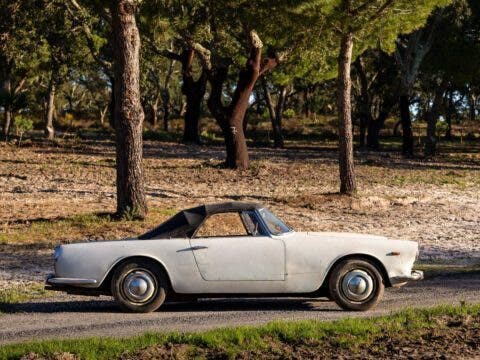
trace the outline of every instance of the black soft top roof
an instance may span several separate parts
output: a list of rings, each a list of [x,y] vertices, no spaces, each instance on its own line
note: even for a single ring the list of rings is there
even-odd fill
[[[183,210],[178,213],[171,218],[152,230],[138,237],[140,240],[157,239],[180,238],[192,237],[198,228],[208,216],[219,213],[244,211],[258,209],[262,208],[262,206],[255,203],[241,202],[227,202],[225,203],[209,204]]]

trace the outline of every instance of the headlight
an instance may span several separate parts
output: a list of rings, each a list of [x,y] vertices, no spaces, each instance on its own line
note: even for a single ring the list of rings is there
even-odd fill
[[[61,255],[62,253],[62,247],[60,246],[56,246],[54,249],[54,261],[57,261]]]

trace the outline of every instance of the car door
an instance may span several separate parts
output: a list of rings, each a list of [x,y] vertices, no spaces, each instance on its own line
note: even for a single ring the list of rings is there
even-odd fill
[[[285,281],[285,243],[280,239],[271,238],[262,231],[257,231],[258,223],[254,216],[254,212],[235,213],[229,213],[215,214],[208,218],[190,242],[197,266],[203,280],[208,281]],[[253,228],[247,229],[248,225]],[[251,225],[246,223],[252,221]]]

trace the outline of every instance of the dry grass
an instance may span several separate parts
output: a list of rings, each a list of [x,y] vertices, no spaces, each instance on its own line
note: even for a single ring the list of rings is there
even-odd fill
[[[478,227],[480,223],[480,145],[443,146],[441,156],[434,161],[402,159],[396,152],[373,153],[363,152],[356,154],[359,191],[354,197],[338,196],[337,154],[319,143],[282,150],[255,148],[251,150],[252,160],[251,169],[242,173],[222,168],[223,147],[203,147],[147,141],[145,145],[145,161],[148,201],[151,210],[146,222],[115,222],[107,215],[115,210],[115,186],[114,147],[110,141],[90,141],[64,140],[54,147],[39,145],[21,148],[2,144],[0,156],[0,242],[6,244],[51,244],[72,240],[117,238],[137,235],[160,222],[179,209],[203,203],[233,200],[245,200],[265,203],[297,230],[336,231],[350,231],[382,234],[396,238],[408,238],[419,241],[423,251],[423,258],[447,258],[478,259],[480,255]]]

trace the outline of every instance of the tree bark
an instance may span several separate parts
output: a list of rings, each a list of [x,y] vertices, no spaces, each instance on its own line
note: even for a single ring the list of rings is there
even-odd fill
[[[282,86],[280,90],[276,108],[275,107],[268,86],[267,81],[262,76],[262,85],[264,93],[265,101],[267,105],[268,110],[271,121],[275,148],[284,148],[284,140],[282,132],[282,122],[287,90],[285,86]]]
[[[475,121],[476,117],[476,107],[477,97],[471,92],[469,95],[469,116],[471,121]]]
[[[210,94],[208,98],[207,105],[212,115],[215,119],[221,130],[224,138],[226,150],[226,158],[225,165],[234,162],[234,157],[231,136],[228,126],[228,109],[224,106],[222,101],[223,91],[223,87],[228,75],[228,65],[224,64],[220,64],[215,69],[209,70],[209,80],[211,87]]]
[[[207,79],[207,75],[205,71],[203,71],[199,78],[195,82],[193,71],[193,61],[195,53],[193,49],[190,48],[182,54],[182,78],[183,76],[182,92],[186,98],[186,109],[184,117],[184,127],[183,142],[188,143],[200,144],[199,126],[201,111],[201,107],[206,91]]]
[[[388,111],[381,111],[377,119],[371,119],[368,126],[367,141],[367,148],[374,150],[380,150],[380,141],[379,143],[380,136],[380,132],[383,127],[385,122],[388,117],[389,113]]]
[[[445,135],[445,139],[447,140],[451,140],[452,138],[452,122],[453,102],[453,90],[448,91],[448,101],[446,115],[445,120],[446,118],[447,127]]]
[[[162,93],[163,107],[163,125],[164,131],[168,132],[169,130],[170,108],[170,96],[169,85],[174,69],[174,60],[172,59],[171,58],[169,68],[166,75],[164,88]]]
[[[409,96],[406,94],[401,94],[400,97],[400,105],[399,103],[403,138],[402,141],[402,154],[409,158],[413,157],[414,153],[414,142],[412,126],[410,110],[410,105]]]
[[[340,51],[338,61],[337,105],[339,113],[339,165],[341,186],[340,187],[340,193],[345,194],[353,194],[356,190],[356,184],[354,168],[353,149],[352,119],[351,116],[351,78],[350,74],[353,48],[353,33],[346,33],[341,37]]]
[[[55,136],[55,130],[53,125],[55,105],[54,104],[56,87],[52,75],[52,78],[50,82],[49,87],[47,98],[47,105],[45,123],[45,135],[48,140],[53,140]]]
[[[272,124],[274,139],[274,144],[276,148],[284,148],[284,140],[282,130],[283,113],[284,111],[287,93],[287,86],[281,86],[277,103],[275,114],[276,114],[274,123]]]
[[[436,89],[432,107],[427,111],[425,115],[427,123],[427,127],[425,141],[425,145],[424,154],[428,157],[436,155],[437,145],[438,141],[436,131],[436,126],[439,114],[440,109],[443,99],[444,91],[446,83],[447,82],[443,81]]]
[[[10,76],[7,75],[6,79],[4,81],[3,88],[3,92],[5,97],[4,110],[4,120],[3,133],[5,137],[5,139],[7,139],[10,132],[11,125],[12,121],[12,117],[11,96],[11,80]]]
[[[313,112],[313,99],[317,85],[315,84],[313,85],[307,85],[307,86],[304,92],[304,114],[306,118],[310,118],[312,116]]]
[[[144,219],[147,212],[142,155],[143,148],[142,139],[142,129],[144,114],[140,99],[140,73],[139,64],[140,38],[135,19],[136,5],[135,0],[114,0],[110,4],[114,42],[114,64],[115,84],[114,88],[115,104],[114,114],[116,135],[117,191],[117,215],[123,217]]]
[[[155,98],[151,105],[151,119],[153,128],[156,129],[158,126],[158,101],[159,101],[158,97],[156,98]]]

